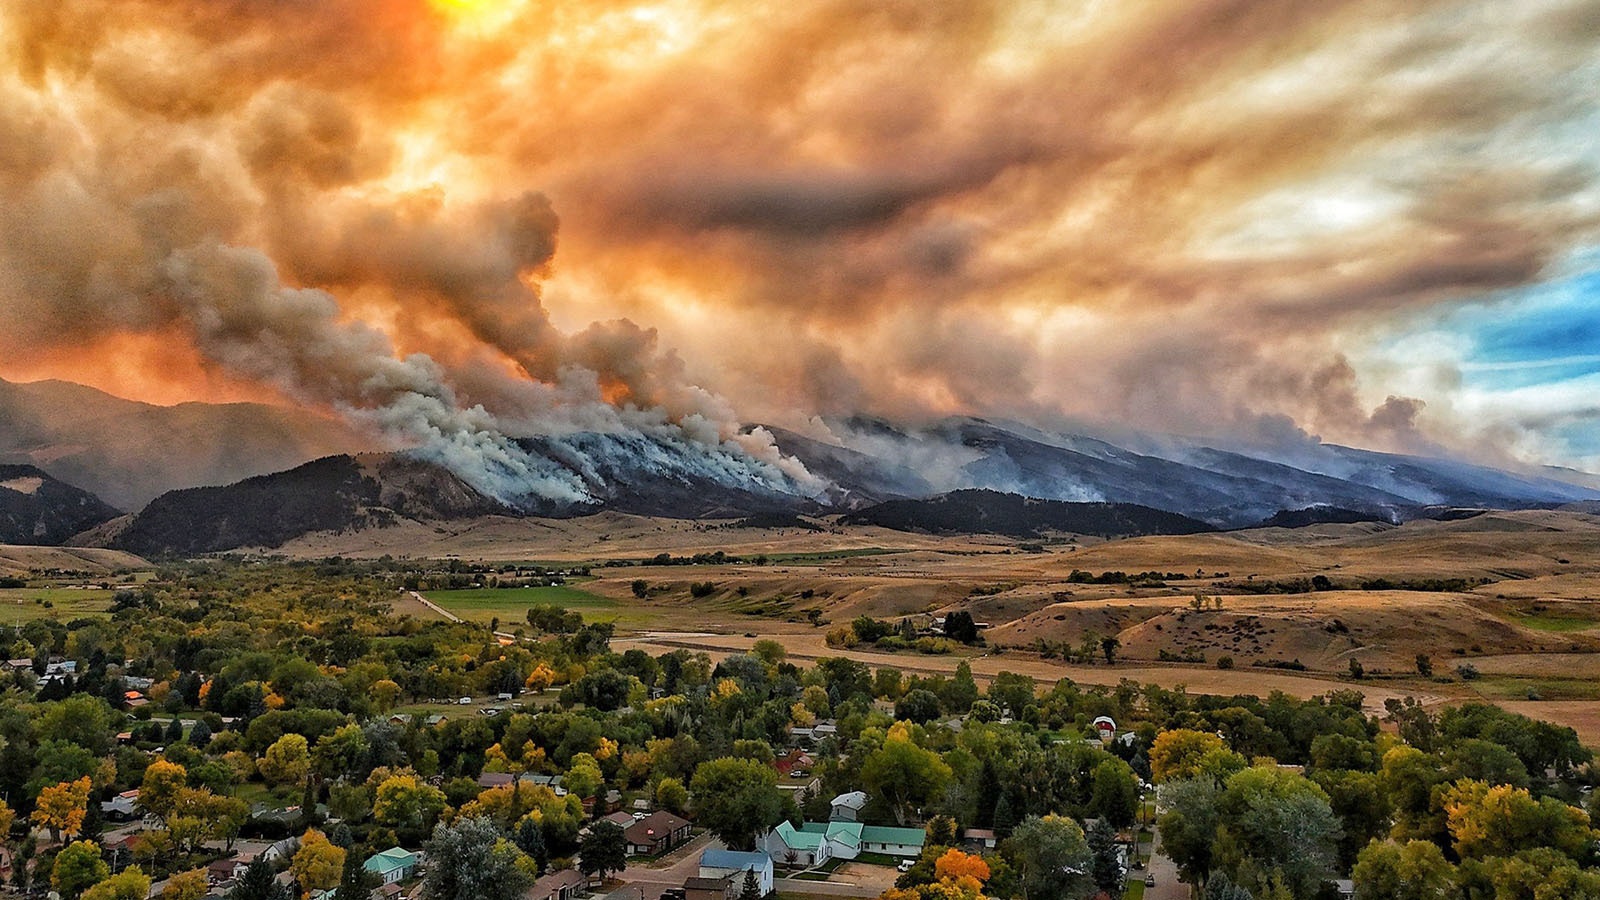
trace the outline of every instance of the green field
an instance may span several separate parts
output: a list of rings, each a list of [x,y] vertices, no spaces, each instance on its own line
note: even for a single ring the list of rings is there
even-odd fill
[[[1531,699],[1535,696],[1542,700],[1600,700],[1600,684],[1587,678],[1532,677],[1524,676],[1485,676],[1471,683],[1481,696],[1493,700],[1520,700]]]
[[[548,604],[576,611],[590,621],[610,621],[623,628],[644,628],[656,624],[659,616],[654,610],[620,604],[616,601],[569,585],[545,587],[497,588],[429,591],[424,593],[427,599],[470,622],[488,624],[495,619],[499,620],[503,628],[510,629],[526,623],[526,610],[533,605]]]
[[[1540,613],[1528,614],[1511,613],[1508,618],[1515,623],[1531,629],[1553,632],[1572,632],[1589,630],[1600,626],[1600,622],[1593,619]]]
[[[0,588],[0,625],[15,625],[38,619],[53,618],[64,622],[83,617],[105,615],[113,599],[114,591],[93,589],[89,590],[58,588]]]

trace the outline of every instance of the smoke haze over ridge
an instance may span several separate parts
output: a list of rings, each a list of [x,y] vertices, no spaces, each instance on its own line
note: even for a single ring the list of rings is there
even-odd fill
[[[584,479],[515,443],[518,437],[642,433],[691,453],[709,476],[811,496],[823,486],[747,422],[766,421],[837,442],[826,418],[863,413],[924,422],[947,414],[1002,415],[1047,427],[1074,417],[1273,445],[1323,438],[1382,449],[1594,465],[1597,410],[1578,388],[1596,367],[1549,386],[1487,382],[1472,335],[1451,325],[1452,311],[1497,307],[1515,321],[1522,292],[1595,267],[1600,64],[1600,3],[1205,2],[1133,4],[798,2],[758,9],[748,4],[239,0],[0,0],[0,377],[61,376],[149,399],[267,398],[326,407],[443,463],[495,496],[587,501]]]

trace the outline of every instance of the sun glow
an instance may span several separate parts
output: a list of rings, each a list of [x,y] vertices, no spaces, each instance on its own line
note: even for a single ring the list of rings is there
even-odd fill
[[[522,0],[428,0],[434,7],[457,24],[480,30],[491,30],[499,28],[514,19],[523,4]]]

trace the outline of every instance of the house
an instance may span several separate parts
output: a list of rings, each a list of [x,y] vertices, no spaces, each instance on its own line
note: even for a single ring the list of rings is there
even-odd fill
[[[687,840],[690,832],[690,822],[667,811],[657,811],[635,821],[624,829],[628,855],[658,855],[675,847]]]
[[[377,876],[381,885],[395,884],[410,878],[415,874],[419,860],[418,854],[399,847],[394,847],[369,857],[362,865],[364,870]]]
[[[868,825],[862,827],[860,834],[861,851],[908,858],[915,858],[920,856],[926,840],[926,834],[924,829]]]
[[[966,828],[961,831],[961,843],[968,848],[980,850],[994,850],[997,844],[997,835],[992,829]]]
[[[557,775],[553,776],[549,775],[536,774],[534,775],[525,775],[523,780],[531,784],[550,788],[557,797],[565,797],[568,793],[562,786],[563,776]]]
[[[207,875],[208,881],[211,885],[218,886],[230,883],[243,873],[248,865],[239,865],[235,859],[221,859],[210,863],[207,868]]]
[[[854,822],[859,820],[861,812],[868,802],[868,795],[861,791],[853,791],[836,796],[831,802],[830,821]]]
[[[584,885],[584,878],[575,869],[562,869],[550,873],[536,880],[525,896],[525,900],[571,900],[581,893]]]
[[[685,879],[683,887],[683,900],[726,900],[737,893],[732,877],[726,876],[718,878],[691,876]]]
[[[728,850],[708,849],[701,854],[698,873],[701,878],[712,879],[723,878],[730,879],[734,891],[741,890],[745,871],[754,871],[762,896],[766,896],[774,890],[774,869],[772,857],[762,852],[745,852]]]
[[[127,791],[121,792],[109,800],[100,802],[100,808],[103,816],[107,819],[113,821],[128,821],[136,817],[139,792],[138,788]]]
[[[512,785],[518,781],[518,776],[512,773],[496,772],[484,772],[475,780],[479,787],[486,789],[492,789]]]
[[[30,670],[34,661],[30,658],[17,658],[15,659],[7,659],[6,664],[7,668],[15,671]]]
[[[300,848],[300,837],[287,837],[270,845],[261,853],[261,857],[270,863],[277,864],[281,862],[286,864]]]
[[[1341,900],[1348,900],[1354,896],[1355,892],[1355,886],[1352,879],[1336,879],[1334,883],[1336,891]]]
[[[792,867],[810,868],[837,857],[846,860],[855,859],[861,853],[861,836],[863,827],[860,823],[842,822],[819,823],[807,822],[797,829],[788,822],[782,822],[768,833],[762,843],[763,849],[775,860]]]
[[[797,746],[805,746],[831,736],[836,736],[838,731],[836,720],[829,719],[819,721],[811,727],[793,726],[789,729],[791,743]]]

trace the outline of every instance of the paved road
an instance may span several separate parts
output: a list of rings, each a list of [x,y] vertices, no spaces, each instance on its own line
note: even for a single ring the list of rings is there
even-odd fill
[[[1155,837],[1154,850],[1147,870],[1155,875],[1156,886],[1146,888],[1144,896],[1147,900],[1189,900],[1190,894],[1189,886],[1179,881],[1175,863],[1161,852],[1160,834],[1158,830]]]

